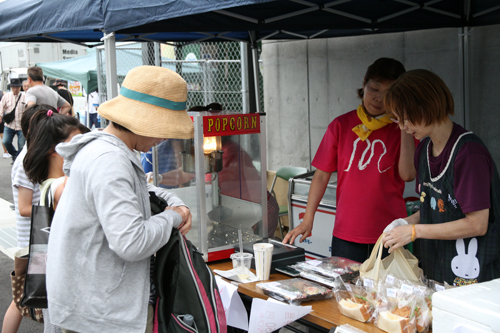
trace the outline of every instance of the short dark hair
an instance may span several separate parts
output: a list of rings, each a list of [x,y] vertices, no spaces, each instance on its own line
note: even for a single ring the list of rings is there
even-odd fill
[[[451,93],[449,89],[441,78],[433,72],[423,69],[415,69],[407,72],[400,76],[391,86],[388,90],[384,100],[384,106],[388,113],[395,115],[399,119],[406,119],[413,124],[419,124],[423,121],[427,126],[434,122],[440,123],[449,115],[454,115],[454,101]]]
[[[127,132],[133,133],[132,131],[125,127],[114,122],[111,122],[110,120],[110,124],[112,124],[117,130]]]
[[[43,69],[39,67],[35,66],[31,67],[29,67],[27,72],[29,77],[34,81],[42,81],[43,83]]]
[[[46,111],[51,110],[54,112],[58,113],[57,109],[52,107],[52,106],[45,104],[38,105],[36,104],[28,108],[24,111],[21,120],[21,127],[23,135],[27,140],[28,137],[29,127],[31,120],[32,116],[38,111],[40,110],[44,110]]]
[[[53,113],[49,116],[47,110],[42,109],[36,112],[31,119],[30,128],[28,132],[27,145],[28,150],[24,159],[23,164],[27,177],[31,182],[40,184],[48,178],[49,166],[49,158],[51,153],[55,151],[55,146],[60,143],[66,140],[73,131],[79,128],[80,122],[74,117]]]
[[[384,57],[376,60],[373,64],[369,66],[366,73],[364,77],[363,86],[365,86],[369,80],[373,80],[379,82],[395,81],[401,74],[405,73],[405,68],[403,64],[397,60],[390,58],[384,58]],[[364,94],[363,87],[357,90],[358,97],[362,99]]]

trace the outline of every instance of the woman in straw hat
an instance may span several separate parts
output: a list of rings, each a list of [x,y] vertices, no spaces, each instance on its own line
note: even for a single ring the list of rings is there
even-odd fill
[[[148,306],[150,291],[150,257],[168,241],[173,228],[178,228],[183,235],[191,229],[191,213],[181,200],[172,193],[165,192],[147,183],[142,167],[133,150],[146,152],[155,144],[169,138],[189,139],[193,137],[194,127],[186,111],[187,85],[177,73],[161,67],[141,66],[130,71],[125,78],[119,96],[101,105],[98,111],[100,115],[111,122],[104,131],[97,131],[75,137],[71,142],[58,145],[56,150],[65,159],[64,170],[69,179],[53,221],[48,249],[47,276],[47,289],[52,322],[67,331],[87,332],[144,332],[152,317],[152,306]],[[148,191],[152,190],[167,201],[169,207],[161,213],[151,217]]]

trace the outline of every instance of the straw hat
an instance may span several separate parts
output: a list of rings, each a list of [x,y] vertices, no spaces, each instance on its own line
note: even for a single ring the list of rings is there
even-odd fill
[[[98,113],[103,117],[132,131],[133,133],[147,137],[189,139],[194,136],[194,127],[191,119],[186,112],[187,86],[183,78],[174,71],[165,68],[154,66],[139,66],[129,71],[123,82],[119,95],[111,100],[106,102],[99,106]]]

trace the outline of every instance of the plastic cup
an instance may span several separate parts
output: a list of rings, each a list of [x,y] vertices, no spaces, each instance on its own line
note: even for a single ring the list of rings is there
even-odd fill
[[[253,247],[255,258],[255,264],[257,276],[258,280],[269,280],[270,273],[271,269],[272,258],[273,248],[274,248],[273,244],[267,243],[258,243],[253,245]]]
[[[239,252],[241,253],[234,253],[230,255],[233,264],[233,268],[238,276],[241,280],[245,280],[249,278],[250,269],[251,265],[251,261],[253,256],[251,253],[243,253]]]

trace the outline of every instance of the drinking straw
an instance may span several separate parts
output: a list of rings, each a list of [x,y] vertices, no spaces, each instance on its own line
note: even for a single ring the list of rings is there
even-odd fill
[[[241,229],[239,229],[238,232],[239,244],[240,252],[243,253],[243,248],[242,233]]]

